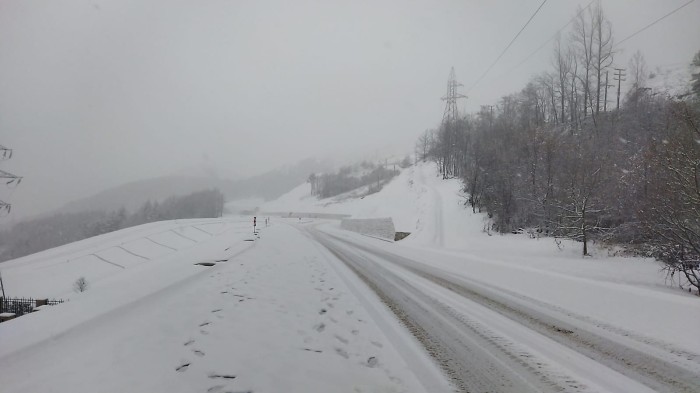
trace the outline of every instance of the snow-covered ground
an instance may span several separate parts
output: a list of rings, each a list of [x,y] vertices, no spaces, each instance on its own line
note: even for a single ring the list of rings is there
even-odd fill
[[[466,374],[472,389],[508,392],[541,391],[638,391],[655,390],[691,391],[700,385],[700,340],[696,340],[700,316],[700,300],[666,282],[658,263],[650,259],[611,257],[600,248],[591,259],[581,257],[579,244],[518,235],[498,235],[485,233],[485,216],[465,208],[459,181],[438,178],[434,164],[426,163],[406,169],[377,193],[360,198],[345,196],[320,201],[310,196],[308,183],[261,207],[261,211],[335,213],[360,218],[392,217],[397,231],[412,232],[408,238],[392,244],[340,229],[340,221],[273,217],[269,228],[259,216],[260,238],[252,235],[250,217],[153,223],[86,240],[0,264],[10,295],[71,297],[69,302],[0,324],[0,390],[10,392],[181,392],[439,392],[451,390],[439,368]],[[73,280],[84,275],[92,286],[81,295],[70,291]],[[212,268],[194,264],[204,261],[219,261]]]
[[[341,266],[332,266],[326,260],[329,256],[293,227],[276,222],[270,228],[263,228],[259,241],[245,242],[251,235],[232,230],[159,262],[129,277],[102,283],[65,303],[0,324],[0,384],[3,392],[207,392],[244,391],[271,392],[422,392],[449,391],[448,385],[420,346],[391,316],[381,303]],[[205,257],[221,261],[212,267],[192,265]]]

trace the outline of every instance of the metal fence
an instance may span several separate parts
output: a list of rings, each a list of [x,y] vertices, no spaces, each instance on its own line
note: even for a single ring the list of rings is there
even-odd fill
[[[39,303],[37,305],[37,299],[31,298],[4,298],[0,297],[0,313],[7,312],[14,313],[17,317],[27,313],[31,313],[34,308],[43,304],[50,305],[55,305],[65,302],[61,299],[38,299]]]

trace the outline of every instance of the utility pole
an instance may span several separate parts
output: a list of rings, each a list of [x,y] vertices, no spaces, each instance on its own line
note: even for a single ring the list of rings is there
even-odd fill
[[[605,86],[604,99],[604,112],[607,112],[607,107],[608,97],[607,99],[608,91],[609,87],[613,87],[613,85],[610,85],[608,81],[609,81],[609,70],[606,70]]]
[[[621,82],[626,80],[624,72],[626,70],[623,68],[614,68],[615,72],[616,70],[615,80],[618,81],[617,98],[617,109],[619,112],[620,102],[621,86]]]

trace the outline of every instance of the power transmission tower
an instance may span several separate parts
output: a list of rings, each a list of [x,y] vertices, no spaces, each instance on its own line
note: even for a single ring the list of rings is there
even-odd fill
[[[0,170],[0,179],[7,179],[6,185],[15,187],[19,185],[22,179],[23,178],[2,170]],[[9,160],[12,156],[12,150],[4,146],[0,145],[0,161]],[[6,215],[10,213],[11,208],[10,204],[0,200],[0,215]]]
[[[617,110],[619,111],[620,102],[621,86],[621,82],[626,80],[624,72],[626,70],[623,68],[614,68],[615,72],[616,70],[615,80],[618,81],[617,98]]]
[[[457,92],[458,88],[463,86],[461,83],[457,82],[454,68],[452,66],[447,84],[447,91],[445,96],[440,99],[446,102],[442,123],[453,123],[458,120],[459,116],[457,104],[457,100],[461,98],[467,98],[467,96]]]

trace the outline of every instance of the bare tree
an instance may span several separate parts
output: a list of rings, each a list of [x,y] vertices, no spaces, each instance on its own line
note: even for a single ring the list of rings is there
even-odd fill
[[[561,35],[558,35],[555,42],[553,63],[556,83],[556,87],[559,104],[559,114],[562,122],[566,121],[567,118],[565,108],[567,102],[571,103],[567,98],[569,94],[568,91],[569,78],[572,65],[572,56],[570,51],[562,46]]]
[[[595,114],[599,115],[601,104],[601,99],[605,94],[601,95],[601,88],[607,88],[607,83],[603,78],[605,71],[613,62],[613,42],[612,25],[605,15],[599,2],[592,11],[592,27],[594,31],[593,37],[593,41],[595,48],[593,67],[596,72],[596,97]]]
[[[632,89],[635,90],[644,87],[647,79],[647,65],[644,56],[641,51],[637,50],[633,55],[628,63],[629,73],[632,83]]]
[[[76,292],[83,292],[87,290],[88,288],[88,283],[85,277],[80,277],[74,282],[73,287]]]
[[[691,64],[694,68],[694,72],[692,73],[691,80],[691,88],[695,95],[697,99],[700,99],[700,51],[695,54],[695,55]]]
[[[650,239],[655,246],[656,256],[666,264],[666,269],[670,275],[678,274],[685,278],[686,282],[681,284],[700,290],[700,150],[696,141],[700,138],[700,110],[682,102],[672,104],[670,120],[673,127],[663,143],[659,145],[660,153],[658,166],[662,172],[652,193],[650,206],[644,212],[646,225],[654,236]]]
[[[415,151],[416,149],[416,156],[422,161],[426,161],[430,153],[430,149],[433,143],[433,135],[434,131],[429,129],[425,131],[419,138],[416,144]]]
[[[584,12],[579,8],[578,13],[574,19],[574,26],[571,35],[571,42],[573,46],[581,68],[581,75],[577,74],[577,78],[582,85],[583,93],[583,118],[587,117],[590,98],[591,86],[591,75],[593,71],[594,57],[594,49],[593,45],[594,37],[594,30],[595,30],[592,11]]]

